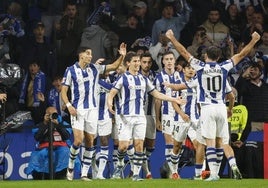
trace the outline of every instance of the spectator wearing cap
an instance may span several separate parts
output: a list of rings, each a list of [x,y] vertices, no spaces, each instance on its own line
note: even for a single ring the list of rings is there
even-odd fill
[[[47,37],[45,37],[45,31],[46,29],[44,23],[40,21],[37,21],[33,26],[33,36],[29,36],[25,37],[25,40],[23,44],[23,52],[20,59],[19,63],[26,71],[28,68],[27,66],[29,61],[36,58],[39,63],[40,69],[45,73],[47,77],[52,79],[55,76],[57,67],[57,57],[56,46],[49,41]]]
[[[174,16],[175,14],[174,5],[173,3],[165,2],[161,7],[162,18],[159,19],[154,22],[152,29],[152,45],[156,45],[157,44],[159,40],[159,36],[164,33],[169,29],[171,29],[174,33],[176,39],[179,40],[180,38],[180,33],[183,29],[189,20],[191,10],[186,2],[185,2],[183,10],[181,10],[181,13],[176,16]]]
[[[45,94],[45,93],[47,89],[46,83],[47,84],[45,72],[44,74],[40,69],[40,65],[38,61],[36,60],[32,60],[28,65],[28,71],[27,71],[23,80],[21,84],[21,87],[19,99],[19,106],[20,110],[27,111],[31,111],[32,118],[35,123],[38,123],[42,121],[42,114],[44,114],[45,110],[45,104],[41,102],[40,97],[47,94]]]
[[[137,28],[138,28],[142,31],[142,35],[145,37],[146,36],[151,36],[153,22],[154,22],[150,16],[149,16],[147,4],[146,3],[142,1],[138,1],[133,7],[133,13],[137,16],[138,20],[138,24]]]

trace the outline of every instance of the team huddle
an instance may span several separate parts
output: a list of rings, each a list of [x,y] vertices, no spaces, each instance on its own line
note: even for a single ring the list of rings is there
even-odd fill
[[[165,139],[165,157],[171,172],[170,178],[179,180],[178,167],[182,145],[187,136],[191,139],[196,150],[195,178],[200,180],[202,167],[205,156],[210,170],[210,175],[205,181],[212,181],[219,180],[219,167],[224,154],[223,146],[228,144],[229,136],[227,116],[232,110],[232,92],[227,80],[228,71],[245,57],[260,38],[260,34],[253,32],[251,41],[237,54],[230,59],[223,62],[217,63],[221,55],[221,51],[218,47],[212,46],[207,49],[205,56],[205,61],[198,60],[191,55],[175,38],[172,30],[167,30],[166,36],[178,52],[186,61],[181,72],[175,71],[175,57],[173,52],[167,51],[162,56],[163,70],[157,74],[151,70],[152,60],[151,55],[146,53],[141,55],[126,51],[126,45],[122,43],[118,51],[120,57],[113,63],[108,65],[94,64],[90,63],[92,58],[92,49],[81,47],[78,50],[79,61],[67,68],[64,75],[61,96],[71,116],[71,124],[73,129],[74,141],[70,149],[69,163],[66,176],[69,181],[74,179],[74,163],[80,151],[80,147],[84,141],[85,150],[83,154],[83,160],[81,174],[81,180],[90,181],[87,174],[94,161],[96,149],[93,141],[97,134],[100,138],[100,151],[98,171],[96,177],[98,179],[105,179],[103,174],[108,158],[109,152],[108,143],[110,134],[114,141],[113,161],[115,166],[112,178],[119,179],[122,175],[122,170],[125,164],[124,158],[127,154],[130,160],[133,181],[139,181],[143,180],[140,176],[141,167],[145,170],[146,178],[152,178],[148,163],[149,158],[154,150],[154,146],[156,135],[156,129],[161,130]],[[233,159],[232,169],[237,179],[242,179],[241,175]],[[229,98],[229,105],[226,109],[225,98]],[[67,93],[70,88],[71,98],[69,99]],[[111,74],[111,70],[116,72]]]

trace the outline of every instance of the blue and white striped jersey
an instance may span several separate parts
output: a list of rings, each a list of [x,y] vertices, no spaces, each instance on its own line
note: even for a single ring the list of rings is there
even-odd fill
[[[154,117],[155,113],[154,100],[154,97],[148,93],[146,95],[144,106],[144,110],[146,115],[153,115]],[[156,73],[155,72],[150,70],[148,78],[147,76],[144,77],[147,77],[150,82],[153,83],[154,80],[156,76]]]
[[[64,75],[63,80],[63,85],[69,86],[71,90],[71,97],[72,101],[71,102],[73,106],[77,109],[90,109],[97,108],[97,90],[96,90],[98,86],[99,74],[100,74],[104,73],[105,69],[105,65],[89,64],[85,69],[81,69],[77,61],[75,64],[67,68]]]
[[[147,92],[151,92],[155,89],[152,83],[145,77],[139,73],[138,75],[133,75],[128,72],[127,72],[122,75],[122,76],[118,78],[114,85],[114,88],[118,90],[121,96],[119,103],[120,107],[120,114],[127,115],[127,116],[140,115],[145,115],[144,108],[143,108],[145,97]]]
[[[162,93],[171,97],[177,96],[176,91],[171,91],[173,90],[169,88],[164,86],[163,83],[164,82],[171,83],[175,83],[179,80],[181,80],[180,73],[176,71],[171,75],[167,74],[163,69],[159,74],[157,74],[155,79],[154,84],[157,90]],[[171,102],[166,101],[162,101],[161,114],[167,114],[174,116],[175,111],[173,107]]]
[[[226,91],[226,86],[228,74],[228,71],[234,66],[232,60],[227,60],[221,63],[213,62],[208,62],[206,63],[199,60],[193,57],[190,60],[191,65],[196,71],[198,81],[199,85],[198,93],[197,97],[198,103],[209,104],[223,104],[224,102]]]
[[[185,81],[184,77],[183,79],[182,77],[182,83],[185,83],[188,88],[186,89],[180,90],[179,93],[182,98],[186,100],[186,104],[182,105],[180,105],[181,110],[190,117],[191,120],[195,121],[199,119],[199,112],[197,104],[197,88],[198,84],[196,76],[195,78],[190,79],[189,81]],[[188,83],[192,83],[192,87],[190,87],[186,84]],[[183,121],[181,117],[179,115],[179,121]],[[180,84],[180,81],[177,83]],[[176,116],[175,119],[176,121]]]
[[[108,94],[112,87],[113,86],[111,82],[112,82],[110,77],[109,76],[105,79],[100,79],[98,83],[99,83],[98,93],[99,99],[99,111],[98,120],[103,120],[112,118],[112,114],[110,113],[108,109],[107,100]]]

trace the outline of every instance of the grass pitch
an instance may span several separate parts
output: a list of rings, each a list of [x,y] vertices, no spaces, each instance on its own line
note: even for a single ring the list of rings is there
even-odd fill
[[[99,188],[178,188],[237,188],[268,188],[268,180],[258,179],[245,179],[241,180],[227,179],[221,179],[218,181],[212,182],[198,181],[183,179],[179,180],[163,179],[158,179],[146,180],[138,182],[134,182],[130,179],[116,180],[108,179],[110,180],[94,180],[90,182],[84,182],[80,180],[69,181],[65,180],[44,180],[40,181],[34,180],[12,181],[0,181],[0,187],[3,188],[13,187],[26,188],[78,188],[82,187]]]

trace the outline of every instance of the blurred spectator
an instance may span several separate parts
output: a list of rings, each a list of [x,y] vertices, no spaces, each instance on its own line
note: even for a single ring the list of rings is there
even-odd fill
[[[251,122],[264,122],[268,121],[268,84],[267,84],[261,79],[262,73],[262,67],[259,63],[254,63],[246,69],[241,75],[238,79],[235,86],[238,92],[238,102],[246,107],[248,111],[248,116],[249,126],[247,126],[242,136],[244,140],[248,135],[251,130]]]
[[[160,35],[164,33],[169,29],[172,29],[174,33],[177,40],[181,39],[180,38],[180,33],[184,27],[185,25],[189,20],[191,10],[185,0],[183,0],[184,4],[184,8],[180,12],[175,12],[173,3],[169,3],[165,2],[161,7],[162,18],[155,21],[153,25],[152,32],[152,45],[156,45],[158,43]],[[176,17],[175,15],[174,17],[175,13],[177,14]]]
[[[261,52],[262,53],[261,56],[263,56],[263,55],[267,57],[268,59],[268,28],[264,30],[262,34],[261,41],[261,43],[257,46],[256,50],[257,52]]]
[[[91,13],[92,13],[97,6],[96,0],[77,0],[76,3],[77,8],[78,16],[82,21],[86,26],[87,19],[90,14]]]
[[[242,17],[243,17],[245,21],[244,22],[246,23],[246,27],[248,27],[252,24],[253,20],[253,14],[255,11],[255,10],[254,6],[250,5],[248,5],[244,11],[242,13]]]
[[[123,42],[127,44],[127,50],[133,50],[134,47],[137,46],[139,41],[135,41],[138,39],[143,37],[142,32],[143,31],[139,28],[138,27],[138,20],[137,16],[132,13],[128,15],[127,20],[127,25],[126,27],[122,27],[118,29],[117,33],[119,37],[119,43]]]
[[[37,3],[37,5],[40,10],[41,16],[41,20],[44,24],[46,29],[44,35],[48,38],[49,42],[55,43],[55,25],[59,23],[62,16],[64,12],[65,0],[38,0]]]
[[[110,24],[112,22],[112,18],[108,15],[101,13],[101,14],[95,24],[90,25],[84,29],[82,34],[80,46],[90,48],[94,54],[94,55],[91,60],[94,64],[98,59],[103,58],[105,59],[105,64],[107,64],[111,63],[111,62],[115,56],[114,52],[113,47],[112,39],[117,37],[114,32],[111,31]],[[117,46],[116,43],[115,46]],[[118,45],[118,40],[117,43]]]
[[[24,68],[25,71],[29,68],[27,66],[29,61],[33,59],[37,59],[39,63],[40,67],[40,68],[46,75],[50,80],[55,76],[57,68],[57,54],[55,45],[50,43],[47,37],[45,37],[45,33],[46,29],[44,23],[40,21],[34,24],[33,31],[34,36],[25,37],[25,39],[23,47],[23,51],[19,62],[20,66]]]
[[[77,58],[76,52],[81,40],[81,38],[84,26],[83,21],[78,18],[77,13],[76,3],[71,1],[67,3],[66,9],[66,13],[62,18],[59,24],[57,24],[56,29],[56,38],[61,41],[60,52],[59,50],[58,57],[59,55],[58,72],[59,74],[63,74],[66,68],[67,67],[73,64]]]
[[[24,36],[25,32],[24,33],[23,25],[24,25],[21,18],[21,8],[20,4],[13,2],[8,6],[7,13],[5,14],[1,14],[0,17],[0,46],[1,44],[0,51],[0,59],[1,59],[5,56],[6,59],[11,59],[11,61],[16,62],[18,59],[20,47],[21,37]]]
[[[159,69],[156,71],[161,72],[162,70],[164,65],[162,64],[162,60],[163,54],[164,54],[170,51],[173,53],[175,59],[177,59],[179,56],[179,54],[176,49],[174,49],[172,45],[169,41],[167,37],[166,38],[165,33],[161,34],[160,33],[158,43],[155,45],[150,46],[149,51],[152,57],[152,58],[156,63]]]
[[[268,85],[261,79],[262,73],[262,68],[260,64],[254,63],[248,68],[244,72],[239,78],[235,86],[238,92],[239,98],[239,102],[247,108],[248,112],[248,122],[243,132],[241,137],[241,141],[247,140],[244,145],[245,145],[245,151],[242,155],[244,160],[243,168],[241,170],[245,175],[242,177],[251,178],[263,178],[263,147],[262,142],[256,142],[251,140],[249,135],[252,130],[256,131],[256,127],[253,127],[257,124],[261,124],[268,121]],[[261,132],[261,128],[257,130]],[[255,138],[256,140],[261,139],[259,138]]]
[[[210,44],[211,46],[211,42],[207,35],[206,30],[204,27],[198,27],[194,35],[193,42],[192,40],[192,45],[187,47],[187,51],[188,51],[195,57],[199,59],[203,59],[203,57],[202,57],[206,49]]]
[[[260,10],[261,10],[261,5],[259,0],[225,0],[225,5],[226,11],[230,5],[233,4],[237,6],[239,12],[241,12],[249,5],[251,5],[255,8],[253,9]]]
[[[22,82],[19,100],[20,110],[25,111],[31,111],[32,118],[35,123],[37,123],[41,122],[43,118],[42,115],[45,111],[45,104],[41,102],[40,97],[40,95],[47,95],[45,94],[47,87],[46,75],[40,70],[40,66],[38,61],[32,60],[29,64],[28,70]]]
[[[237,6],[234,4],[230,4],[232,5],[229,5],[225,13],[225,15],[222,20],[223,20],[223,22],[229,29],[230,35],[234,41],[237,46],[240,44],[241,40],[241,33],[245,27],[246,24],[242,18],[240,13],[239,12]]]
[[[133,9],[134,13],[136,16],[138,20],[138,23],[137,28],[140,30],[143,37],[147,36],[151,36],[152,29],[153,23],[154,22],[153,18],[149,16],[148,8],[146,3],[142,1],[139,1],[134,5]]]
[[[265,27],[264,22],[264,16],[262,12],[254,12],[252,16],[252,22],[242,33],[242,41],[245,45],[246,44],[250,41],[251,34],[255,31],[259,32],[257,33],[262,33]]]
[[[229,28],[221,22],[220,11],[217,7],[213,7],[209,10],[208,14],[208,18],[201,26],[205,28],[208,36],[212,41],[214,45],[220,46],[221,42],[228,36],[229,32]]]

